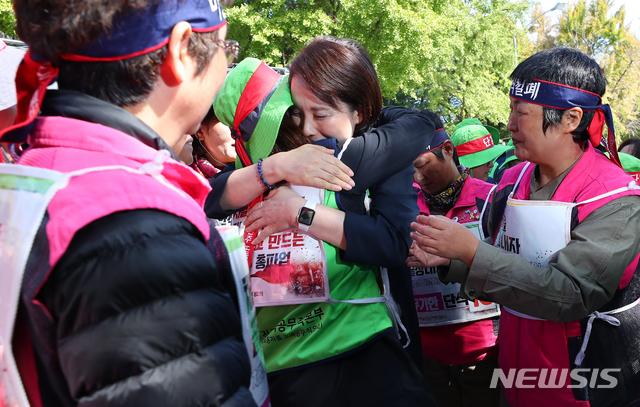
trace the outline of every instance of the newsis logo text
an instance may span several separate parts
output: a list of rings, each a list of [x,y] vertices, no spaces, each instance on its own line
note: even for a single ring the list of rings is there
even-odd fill
[[[618,379],[612,375],[620,372],[621,368],[613,369],[592,369],[582,368],[568,369],[525,368],[521,369],[509,369],[506,376],[502,369],[494,369],[490,387],[495,389],[498,385],[499,380],[505,388],[530,389],[537,388],[541,389],[550,388],[561,388],[566,386],[568,388],[596,388],[601,389],[614,388],[618,383]],[[567,377],[571,378],[571,384],[567,384]]]

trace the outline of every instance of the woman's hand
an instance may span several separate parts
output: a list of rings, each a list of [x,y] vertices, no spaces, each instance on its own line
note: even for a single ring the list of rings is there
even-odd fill
[[[283,180],[296,185],[310,186],[334,191],[351,190],[355,183],[351,178],[354,174],[350,168],[333,156],[334,151],[317,145],[308,144],[287,152],[278,153],[265,159],[262,166],[264,177],[268,183],[274,184]]]
[[[297,219],[301,207],[305,204],[306,200],[287,186],[281,186],[271,191],[265,200],[256,205],[248,211],[247,217],[244,223],[246,232],[250,232],[263,229],[255,239],[252,244],[257,245],[271,235],[286,230],[297,227],[298,224]]]
[[[410,233],[412,237],[416,242],[418,247],[427,253],[449,259],[461,260],[470,267],[473,261],[479,242],[478,238],[464,226],[452,220],[442,216],[428,216],[420,215],[416,218],[417,222],[415,222],[411,225],[415,232]]]
[[[418,247],[417,243],[414,240],[410,249],[410,254],[405,263],[410,267],[424,268],[428,268],[446,265],[447,267],[450,263],[450,260],[442,257],[427,253]]]

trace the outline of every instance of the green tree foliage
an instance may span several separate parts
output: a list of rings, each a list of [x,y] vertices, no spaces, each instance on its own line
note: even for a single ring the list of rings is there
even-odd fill
[[[0,0],[0,36],[7,38],[11,38],[16,39],[17,35],[15,31],[15,25],[16,21],[11,0]]]
[[[376,67],[386,102],[435,110],[449,121],[451,127],[464,118],[473,117],[495,124],[507,121],[509,76],[513,66],[513,38],[517,22],[523,18],[530,5],[524,0],[388,0],[239,0],[226,11],[230,25],[228,36],[239,41],[242,47],[242,57],[257,57],[273,65],[286,66],[309,40],[318,35],[331,35],[353,38],[364,45]]]
[[[557,44],[577,49],[597,59],[601,59],[607,55],[616,51],[618,47],[626,38],[629,33],[629,28],[624,26],[625,12],[623,6],[609,18],[608,15],[614,0],[596,0],[587,4],[586,0],[581,0],[569,7],[568,11],[560,18],[560,32],[557,38]]]
[[[288,64],[296,53],[314,36],[324,34],[332,34],[335,29],[334,16],[339,7],[335,2],[324,0],[309,0],[305,1],[287,0],[246,0],[235,2],[234,6],[225,10],[229,23],[229,30],[228,37],[238,40],[242,48],[241,57],[252,57],[261,59],[271,65],[278,66],[284,66]]]
[[[625,13],[623,5],[609,17],[613,4],[613,0],[595,0],[588,3],[582,0],[570,7],[568,11],[560,20],[560,32],[556,40],[557,45],[573,47],[580,50],[596,59],[604,69],[608,82],[608,87],[605,99],[612,107],[614,114],[614,124],[617,130],[618,139],[628,137],[633,132],[628,126],[637,121],[638,111],[637,107],[640,94],[638,87],[638,80],[640,76],[637,65],[638,59],[638,41],[630,32],[629,27],[624,25]]]
[[[507,122],[509,107],[508,90],[511,84],[508,77],[514,67],[513,35],[518,31],[516,24],[528,8],[528,2],[490,1],[452,1],[442,6],[439,16],[442,22],[433,35],[435,55],[423,67],[425,74],[425,91],[429,96],[429,108],[441,112],[452,125],[466,118],[475,117],[486,123],[496,125]]]
[[[571,5],[561,17],[556,30],[548,26],[532,27],[536,38],[529,46],[530,53],[556,46],[564,46],[577,49],[597,60],[604,70],[608,81],[604,102],[611,105],[614,116],[614,123],[618,138],[622,139],[633,136],[637,136],[640,128],[640,42],[630,31],[629,27],[625,25],[625,10],[623,5],[617,10],[613,10],[613,0],[582,0]],[[532,20],[536,18],[536,13],[540,13],[539,9],[534,9]]]

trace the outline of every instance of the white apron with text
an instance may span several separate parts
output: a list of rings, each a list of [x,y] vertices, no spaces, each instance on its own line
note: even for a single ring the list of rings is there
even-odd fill
[[[252,259],[250,265],[250,290],[255,306],[260,307],[312,303],[337,303],[365,304],[382,302],[386,303],[397,338],[401,338],[400,331],[405,332],[406,342],[402,347],[408,347],[410,340],[406,328],[401,321],[400,309],[391,296],[387,268],[380,268],[383,289],[381,295],[377,297],[348,300],[335,300],[331,298],[328,279],[327,261],[324,249],[324,242],[305,232],[295,229],[291,229],[271,235],[257,246],[251,246],[256,233],[248,234],[244,233],[247,257]],[[319,204],[324,204],[325,190],[312,187],[293,185],[286,185],[307,200]],[[247,209],[233,215],[232,224],[240,226],[240,230],[244,231],[242,225],[247,216]]]
[[[602,199],[632,189],[639,189],[634,183],[626,187],[615,190],[578,203],[572,203],[552,201],[535,201],[514,199],[513,196],[524,174],[531,163],[527,163],[520,174],[508,199],[503,217],[493,246],[500,248],[503,252],[516,254],[528,260],[533,266],[543,268],[547,267],[552,256],[557,252],[567,246],[571,239],[571,220],[573,208]],[[617,319],[609,316],[638,305],[638,300],[624,307],[603,313],[595,312],[590,315],[581,350],[574,361],[577,366],[581,365],[588,342],[593,321],[597,318],[612,324],[619,323]],[[518,317],[535,320],[539,319],[503,306],[504,310]]]
[[[62,173],[38,168],[6,164],[0,164],[0,339],[0,406],[30,406],[18,371],[11,344],[23,275],[32,245],[48,205],[57,191],[66,186],[68,178]]]
[[[249,289],[249,272],[245,254],[244,242],[237,226],[220,226],[216,228],[224,242],[228,252],[236,287],[243,330],[243,337],[251,365],[251,373],[250,390],[258,407],[270,407],[270,400],[265,363],[256,316],[256,312]]]
[[[297,229],[291,229],[271,235],[258,245],[253,247],[250,278],[251,294],[257,307],[295,304],[328,302],[330,299],[326,259],[323,242],[308,234]],[[306,200],[320,204],[324,203],[324,190],[317,188],[293,185],[288,186]],[[242,211],[233,216],[233,223],[237,225],[242,223],[246,217],[246,212]]]
[[[435,268],[418,268],[412,267],[411,270],[414,299],[420,327],[429,327],[474,321],[495,317],[500,315],[499,307],[495,303],[476,300],[472,302],[459,296],[461,285],[457,283],[442,283],[439,279]],[[482,240],[479,222],[469,222],[464,224],[478,239]]]

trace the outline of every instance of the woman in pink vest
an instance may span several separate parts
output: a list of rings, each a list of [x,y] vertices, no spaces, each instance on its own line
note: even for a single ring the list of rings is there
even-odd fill
[[[481,241],[459,225],[445,218],[419,216],[414,226],[414,238],[425,253],[424,264],[445,266],[438,270],[442,281],[462,283],[461,296],[470,299],[490,300],[503,305],[500,330],[499,370],[494,374],[492,385],[501,382],[505,397],[504,406],[580,406],[629,405],[640,400],[640,340],[639,276],[637,272],[640,249],[640,194],[633,179],[622,170],[616,152],[611,111],[601,100],[606,82],[602,70],[594,60],[575,50],[559,48],[540,52],[525,60],[512,74],[511,107],[508,129],[512,132],[517,157],[525,162],[507,171],[493,195],[490,207],[482,219],[490,238]],[[603,142],[612,160],[596,149]],[[608,138],[601,137],[605,120],[609,131]]]
[[[411,268],[413,290],[421,334],[425,374],[440,407],[496,406],[499,399],[499,390],[489,386],[493,371],[498,365],[497,332],[494,332],[494,320],[500,315],[496,304],[475,302],[459,297],[460,284],[445,284],[439,281],[435,268],[423,268],[416,257],[410,256],[407,261]],[[414,161],[414,187],[418,186],[418,205],[422,215],[441,215],[463,224],[480,237],[479,219],[487,197],[493,185],[468,175],[459,164],[455,148],[442,126],[441,120],[435,113],[426,112],[438,129],[426,151]],[[414,246],[412,252],[420,251]]]

